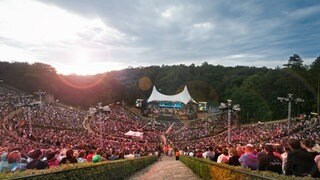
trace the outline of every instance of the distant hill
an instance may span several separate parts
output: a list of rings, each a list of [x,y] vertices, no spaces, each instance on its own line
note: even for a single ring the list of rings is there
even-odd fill
[[[309,113],[316,110],[316,94],[317,82],[320,76],[320,58],[318,58],[309,66],[291,64],[285,68],[278,68],[274,69],[240,66],[232,67],[214,66],[205,62],[200,66],[191,65],[155,66],[132,68],[89,76],[84,76],[72,75],[66,76],[57,74],[55,69],[49,65],[41,63],[32,64],[15,62],[16,63],[0,62],[0,79],[4,80],[6,84],[10,85],[27,92],[31,92],[42,90],[53,95],[61,101],[68,104],[87,108],[91,105],[96,105],[98,101],[105,104],[123,100],[128,104],[133,104],[136,98],[148,98],[154,84],[162,94],[174,94],[180,92],[185,85],[187,85],[191,95],[196,101],[207,101],[212,106],[217,106],[220,102],[224,102],[228,99],[232,99],[234,104],[241,104],[241,110],[238,117],[240,122],[264,121],[283,118],[287,117],[287,105],[279,102],[276,98],[279,96],[286,97],[288,93],[292,93],[297,97],[305,99],[305,103],[301,104],[293,104],[292,110],[293,116],[302,113]]]

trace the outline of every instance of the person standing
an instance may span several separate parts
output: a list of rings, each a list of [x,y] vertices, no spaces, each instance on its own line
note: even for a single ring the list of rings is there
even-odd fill
[[[162,158],[162,148],[160,144],[157,148],[158,156],[158,160],[160,160],[161,162]]]
[[[180,160],[179,159],[180,154],[178,149],[176,147],[175,149],[175,154],[176,160]]]

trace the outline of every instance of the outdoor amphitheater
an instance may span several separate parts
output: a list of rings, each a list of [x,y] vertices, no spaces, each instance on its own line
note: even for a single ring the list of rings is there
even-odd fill
[[[200,0],[13,0],[0,0],[0,179],[46,180],[57,179],[66,180],[173,180],[307,180],[320,179],[320,0]]]
[[[55,179],[73,178],[80,179],[220,179],[230,178],[235,179],[242,178],[267,179],[313,177],[319,177],[316,163],[319,163],[320,140],[319,135],[320,131],[319,118],[304,119],[294,118],[291,123],[291,131],[287,131],[287,120],[272,121],[267,123],[260,123],[237,125],[235,120],[236,116],[230,116],[222,107],[215,109],[198,112],[200,117],[189,120],[184,118],[189,106],[196,106],[197,102],[190,96],[187,87],[179,94],[168,96],[157,91],[155,87],[146,102],[149,114],[145,115],[139,106],[128,106],[119,102],[106,105],[100,103],[88,110],[84,110],[71,107],[56,101],[47,102],[45,93],[40,91],[33,95],[21,91],[1,82],[0,91],[1,133],[1,173],[0,178]],[[300,161],[290,160],[290,153],[299,150]],[[301,174],[297,174],[297,167]]]

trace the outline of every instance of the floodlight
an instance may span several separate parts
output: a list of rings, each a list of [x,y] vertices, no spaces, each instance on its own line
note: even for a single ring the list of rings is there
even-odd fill
[[[240,111],[241,109],[239,104],[235,104],[237,105],[234,105],[232,109],[235,111]]]

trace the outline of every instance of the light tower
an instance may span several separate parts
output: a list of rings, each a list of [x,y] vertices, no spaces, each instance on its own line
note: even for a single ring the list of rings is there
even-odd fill
[[[219,109],[224,110],[228,110],[228,135],[227,140],[230,145],[231,143],[231,115],[232,111],[237,111],[237,112],[241,110],[239,104],[236,104],[232,106],[232,101],[233,100],[229,99],[228,98],[227,103],[220,103]]]
[[[34,94],[39,95],[40,105],[40,109],[42,109],[42,96],[46,94],[46,92],[42,91],[38,90],[40,91],[34,92]]]
[[[290,94],[289,92],[288,97],[284,98],[286,97],[277,97],[277,99],[281,102],[286,101],[284,102],[288,102],[288,122],[287,133],[290,134],[290,130],[291,116],[291,103],[294,102],[300,103],[304,102],[304,100],[300,98],[295,98],[294,100],[293,95],[294,94]]]
[[[34,96],[31,95],[23,95],[21,96],[22,100],[22,104],[21,102],[15,105],[17,107],[27,107],[28,109],[28,118],[29,130],[29,134],[32,134],[32,120],[31,116],[32,116],[31,112],[31,108],[36,106],[39,105],[39,102],[31,102],[31,98]]]
[[[102,135],[103,127],[102,128],[103,120],[103,114],[109,114],[110,112],[110,108],[107,106],[102,106],[102,103],[100,102],[97,104],[99,105],[95,107],[97,108],[91,108],[89,109],[89,113],[94,115],[98,115],[99,121],[99,123],[100,139],[101,147],[103,144],[103,133]]]

